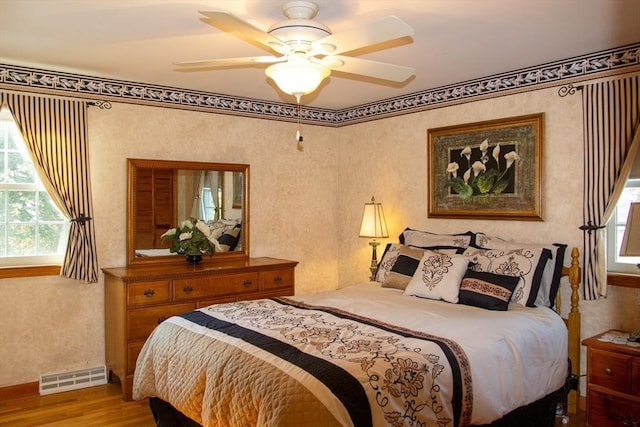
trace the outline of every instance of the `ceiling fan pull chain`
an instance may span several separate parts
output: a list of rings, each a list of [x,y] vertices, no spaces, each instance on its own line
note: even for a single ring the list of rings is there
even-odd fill
[[[297,110],[298,115],[297,120],[297,130],[296,132],[297,150],[301,152],[305,149],[304,148],[302,144],[301,144],[303,140],[303,136],[301,135],[300,128],[301,108],[299,101],[297,104]]]

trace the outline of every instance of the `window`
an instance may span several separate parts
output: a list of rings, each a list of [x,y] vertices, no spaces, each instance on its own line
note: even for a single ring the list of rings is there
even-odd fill
[[[4,108],[0,113],[0,266],[15,266],[53,264],[62,264],[67,242],[68,227],[66,219],[55,205],[44,187],[37,174],[21,135],[9,111]]]
[[[640,271],[637,266],[640,262],[640,257],[623,257],[619,255],[621,245],[623,237],[630,205],[633,202],[640,202],[640,179],[629,179],[617,204],[612,218],[607,225],[607,250],[608,270],[612,272],[640,274]]]

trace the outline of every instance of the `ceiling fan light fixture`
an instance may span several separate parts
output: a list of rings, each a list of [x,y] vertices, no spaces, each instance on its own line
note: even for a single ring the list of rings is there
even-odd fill
[[[299,103],[301,96],[308,94],[316,90],[323,80],[330,75],[331,70],[327,66],[306,61],[289,62],[277,63],[270,66],[265,70],[267,77],[271,78],[282,91],[290,95],[295,96]]]

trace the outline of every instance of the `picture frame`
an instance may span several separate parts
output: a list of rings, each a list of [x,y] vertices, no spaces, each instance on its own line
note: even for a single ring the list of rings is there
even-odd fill
[[[243,188],[243,176],[242,172],[233,172],[233,182],[232,205],[232,209],[238,209],[242,208]]]
[[[428,150],[428,176],[429,182],[428,217],[440,218],[542,221],[542,189],[544,122],[544,113],[533,114],[431,129],[427,130]]]

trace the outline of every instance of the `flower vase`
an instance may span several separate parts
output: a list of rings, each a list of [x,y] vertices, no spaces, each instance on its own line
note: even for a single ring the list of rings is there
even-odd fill
[[[191,264],[194,265],[196,265],[201,262],[202,258],[202,254],[198,254],[192,255],[186,254],[185,257],[186,261]]]

